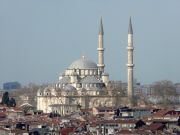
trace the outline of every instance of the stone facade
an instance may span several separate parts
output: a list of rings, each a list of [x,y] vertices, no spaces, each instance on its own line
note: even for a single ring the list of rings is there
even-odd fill
[[[45,113],[56,112],[62,115],[69,114],[72,112],[78,111],[81,108],[90,108],[104,106],[108,107],[113,106],[117,106],[126,101],[128,99],[123,95],[124,93],[121,87],[121,81],[109,81],[109,74],[105,72],[104,55],[103,35],[104,35],[103,27],[101,18],[100,26],[98,48],[97,47],[98,53],[98,64],[97,64],[84,56],[77,60],[72,63],[59,77],[59,81],[58,82],[47,87],[39,90],[37,94],[37,110],[43,110]],[[128,60],[130,56],[132,54],[128,54]],[[128,93],[129,96],[129,90]],[[128,46],[129,47],[130,43]],[[128,68],[129,70],[129,65]]]
[[[70,91],[58,89],[50,88],[45,88],[47,89],[42,91],[40,90],[38,91],[37,100],[37,108],[38,110],[42,110],[47,113],[53,112],[57,112],[62,115],[69,114],[72,112],[79,111],[79,109],[85,108],[102,107],[106,106],[107,107],[113,106],[117,105],[118,106],[126,100],[126,98],[121,96],[120,93],[118,97],[118,90],[109,91],[105,90],[105,89],[101,91],[97,90],[80,90]]]

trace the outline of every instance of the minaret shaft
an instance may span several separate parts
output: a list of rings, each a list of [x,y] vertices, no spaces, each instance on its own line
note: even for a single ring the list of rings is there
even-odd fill
[[[133,79],[134,81],[133,74],[133,66],[134,68],[133,59],[133,49],[134,51],[133,42],[133,33],[132,29],[131,18],[129,24],[128,39],[128,44],[127,48],[128,52],[128,61],[127,65],[128,75],[127,74],[128,80],[127,78],[128,83],[127,94],[129,99],[132,99],[134,94],[133,91]]]
[[[104,31],[103,32],[102,18],[100,24],[100,29],[98,39],[98,49],[97,47],[98,53],[98,64],[97,64],[100,71],[100,73],[104,72],[104,66],[105,68],[104,59],[104,50],[103,41],[104,43],[103,39]]]
[[[128,67],[128,98],[131,99],[132,99],[133,95],[133,69],[134,68]]]

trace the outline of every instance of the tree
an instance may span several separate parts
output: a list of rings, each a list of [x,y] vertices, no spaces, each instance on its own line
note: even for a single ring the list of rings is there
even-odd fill
[[[78,102],[77,107],[77,109],[81,109],[82,105],[81,106]]]
[[[1,104],[3,105],[7,105],[8,107],[9,99],[9,94],[10,93],[7,92],[3,93],[2,101]]]
[[[49,115],[50,118],[58,117],[62,117],[61,116],[59,113],[55,112],[51,112]]]
[[[1,104],[4,105],[5,105],[9,107],[15,107],[16,106],[16,102],[14,98],[9,99],[9,94],[10,93],[7,92],[3,93],[2,101]]]
[[[133,106],[137,106],[138,104],[138,99],[140,99],[136,96],[133,96],[133,97],[130,102],[131,102],[132,107]]]
[[[175,86],[176,85],[172,84],[174,83],[168,80],[163,80],[161,81],[155,82],[153,86],[154,92],[155,95],[164,96],[169,95],[173,95],[173,96],[177,94]]]
[[[24,101],[22,97],[23,96],[28,97],[27,102],[32,105],[35,106],[36,106],[36,98],[35,98],[37,94],[37,92],[40,88],[41,89],[45,88],[48,84],[37,85],[33,83],[31,83],[26,86],[19,88],[21,89],[14,90],[10,92],[10,95],[16,99],[16,104],[19,105],[23,104],[24,102]]]
[[[174,99],[170,98],[172,97],[176,97],[178,94],[176,90],[175,85],[173,84],[174,83],[168,80],[163,80],[161,81],[155,82],[153,86],[152,85],[153,90],[153,94],[162,98],[162,99],[159,103],[165,107],[168,107],[168,105],[172,105],[174,103]]]
[[[11,107],[15,107],[16,106],[16,102],[14,98],[11,98],[9,101],[8,106]]]

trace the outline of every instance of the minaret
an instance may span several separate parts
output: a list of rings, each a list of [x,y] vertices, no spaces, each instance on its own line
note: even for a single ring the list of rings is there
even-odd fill
[[[134,68],[133,59],[133,49],[134,51],[133,42],[133,31],[132,26],[131,19],[130,17],[129,23],[128,38],[128,48],[127,46],[128,54],[128,61],[127,65],[128,75],[127,73],[128,81],[127,79],[128,83],[128,86],[127,93],[129,100],[132,100],[133,96],[133,66]]]
[[[103,41],[103,37],[104,33],[103,28],[102,17],[100,21],[100,26],[98,38],[98,49],[97,47],[98,53],[98,64],[97,65],[99,69],[100,73],[101,76],[102,72],[104,72],[104,66],[105,68],[104,61],[104,54]]]

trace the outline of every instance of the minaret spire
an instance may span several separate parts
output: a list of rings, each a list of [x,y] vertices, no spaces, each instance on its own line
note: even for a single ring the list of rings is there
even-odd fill
[[[101,16],[100,24],[99,35],[104,35],[103,25],[102,18]]]
[[[130,16],[129,25],[128,34],[133,34],[132,24],[131,19],[131,18]]]
[[[127,82],[128,80],[128,85],[127,94],[130,101],[131,103],[133,96],[133,66],[134,68],[133,59],[133,49],[134,51],[133,42],[133,32],[131,18],[130,18],[129,22],[128,37],[128,44],[127,48],[128,52],[128,59],[127,68],[128,72],[127,76],[128,78]]]
[[[104,52],[103,37],[104,33],[103,26],[102,18],[101,16],[100,25],[98,39],[98,49],[97,47],[98,53],[98,64],[96,65],[98,65],[100,76],[102,73],[103,71],[104,73],[104,66],[105,68],[104,61]]]

